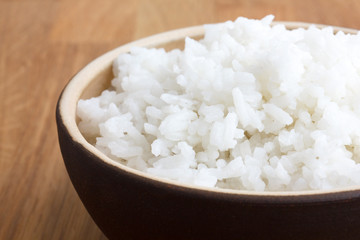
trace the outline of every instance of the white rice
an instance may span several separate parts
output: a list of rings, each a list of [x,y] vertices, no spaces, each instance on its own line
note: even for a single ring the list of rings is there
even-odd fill
[[[111,158],[133,168],[162,177],[201,186],[262,191],[279,191],[329,189],[360,184],[360,34],[352,35],[341,32],[334,34],[331,26],[320,30],[314,26],[307,29],[286,30],[283,25],[270,26],[274,16],[268,16],[261,20],[251,20],[241,17],[235,21],[205,26],[206,34],[200,42],[186,37],[184,51],[176,50],[167,53],[162,49],[133,48],[130,53],[120,55],[114,62],[113,69],[115,77],[112,81],[112,88],[103,92],[99,97],[78,101],[79,128],[87,139],[96,139],[95,146]]]

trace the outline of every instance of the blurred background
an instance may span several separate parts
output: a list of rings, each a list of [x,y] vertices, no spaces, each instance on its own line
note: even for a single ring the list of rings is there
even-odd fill
[[[71,77],[87,63],[104,52],[130,41],[168,30],[201,24],[235,20],[239,15],[251,18],[261,18],[269,14],[274,14],[277,21],[299,21],[317,23],[360,29],[360,1],[356,0],[197,0],[105,0],[101,1],[75,0],[0,0],[0,239],[106,239],[87,213],[70,182],[63,163],[58,144],[55,120],[55,106],[62,89]]]

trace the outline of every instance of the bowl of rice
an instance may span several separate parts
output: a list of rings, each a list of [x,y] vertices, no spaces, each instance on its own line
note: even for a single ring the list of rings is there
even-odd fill
[[[93,219],[109,239],[359,239],[360,235],[360,33],[355,30],[329,26],[294,22],[274,22],[271,15],[259,20],[243,18],[223,23],[185,28],[155,35],[124,45],[108,52],[89,63],[70,80],[59,98],[56,114],[60,147],[69,176],[80,198]]]

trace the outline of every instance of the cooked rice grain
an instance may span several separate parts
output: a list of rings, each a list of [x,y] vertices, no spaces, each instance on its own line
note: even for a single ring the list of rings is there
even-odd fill
[[[99,97],[79,101],[77,113],[81,120],[78,127],[87,139],[96,139],[96,147],[111,158],[133,168],[162,177],[200,186],[263,191],[279,191],[329,189],[360,184],[360,34],[353,35],[336,32],[330,27],[319,29],[314,26],[304,29],[287,30],[284,25],[270,26],[274,16],[268,16],[260,20],[251,20],[240,17],[235,21],[205,26],[206,34],[200,42],[186,37],[185,49],[166,52],[162,49],[133,48],[130,53],[120,55],[114,62],[113,68],[114,76],[111,89],[105,90]]]

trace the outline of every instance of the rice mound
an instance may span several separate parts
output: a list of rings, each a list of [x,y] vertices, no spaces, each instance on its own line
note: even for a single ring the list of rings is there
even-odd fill
[[[353,35],[340,32],[335,33],[331,27],[319,29],[314,26],[304,29],[287,30],[284,25],[270,26],[273,19],[271,15],[259,20],[252,20],[241,17],[234,21],[204,26],[206,31],[203,40],[197,41],[186,37],[184,51],[176,49],[166,53],[163,49],[133,48],[130,53],[120,55],[113,63],[114,77],[111,88],[102,92],[101,96],[79,101],[77,112],[80,119],[79,128],[83,135],[107,156],[128,166],[157,176],[199,186],[262,191],[293,191],[319,189],[330,189],[360,184],[360,34]]]

